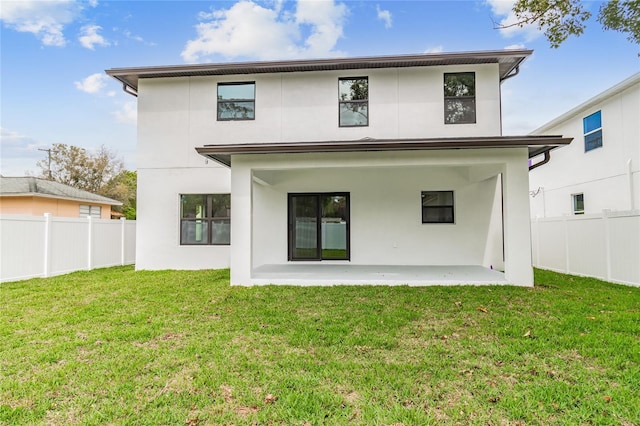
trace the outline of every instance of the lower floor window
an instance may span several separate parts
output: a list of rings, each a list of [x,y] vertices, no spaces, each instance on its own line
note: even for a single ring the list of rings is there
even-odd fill
[[[230,194],[184,194],[180,196],[181,209],[180,230],[180,245],[230,245]]]
[[[573,208],[573,214],[576,215],[584,214],[584,197],[583,193],[578,193],[580,194],[573,194],[572,196]]]
[[[350,256],[349,244],[349,193],[303,193],[299,194],[288,194],[288,232],[289,260],[349,260]]]
[[[422,191],[421,195],[422,207],[422,223],[454,223],[454,198],[453,191]]]

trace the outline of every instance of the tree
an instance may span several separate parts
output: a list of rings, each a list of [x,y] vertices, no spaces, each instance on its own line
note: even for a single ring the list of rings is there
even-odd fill
[[[136,220],[137,196],[137,173],[134,171],[122,170],[119,174],[110,179],[109,182],[98,191],[98,194],[121,201],[124,205],[120,206],[113,206],[112,210],[123,214],[126,219],[131,220]]]
[[[536,24],[539,30],[544,30],[544,33],[552,48],[556,48],[571,35],[579,36],[583,33],[586,26],[586,22],[592,15],[590,11],[585,9],[585,3],[580,0],[516,0],[512,10],[518,22],[506,25],[497,25],[496,27],[501,29]],[[640,44],[640,0],[611,0],[600,5],[597,20],[605,30],[616,30],[627,34],[627,38],[633,43]]]
[[[80,189],[117,200],[122,202],[123,206],[113,206],[112,210],[123,214],[128,219],[136,219],[136,200],[137,176],[136,172],[125,170],[123,160],[114,152],[102,146],[93,154],[83,148],[62,144],[53,144],[49,152],[50,157],[37,163],[41,170],[41,177],[53,180]]]
[[[95,154],[88,153],[84,148],[62,144],[53,144],[50,153],[50,165],[48,160],[41,160],[36,165],[41,168],[41,176],[73,187],[94,193],[98,193],[109,181],[120,173],[124,168],[123,160],[117,157],[115,153],[102,145]]]

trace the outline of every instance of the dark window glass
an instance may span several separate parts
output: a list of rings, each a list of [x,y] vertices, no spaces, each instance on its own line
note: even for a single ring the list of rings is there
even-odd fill
[[[218,101],[217,108],[217,117],[219,121],[230,120],[255,120],[255,82],[248,83],[218,83],[217,96]]]
[[[422,191],[421,195],[422,207],[422,223],[454,223],[454,202],[453,191]]]
[[[349,260],[349,193],[308,193],[306,194],[289,194],[289,260]]]
[[[183,245],[226,245],[230,244],[230,194],[183,194],[181,197],[181,231],[180,243]]]
[[[368,77],[359,77],[357,78],[343,78],[339,79],[339,124],[341,127],[364,126],[368,125]]]
[[[583,119],[584,138],[585,148],[585,153],[593,149],[598,148],[603,146],[602,129],[601,110],[588,116]]]
[[[584,214],[584,196],[581,192],[581,194],[576,194],[572,195],[573,201],[573,213],[577,215],[580,214]]]
[[[465,73],[444,73],[444,106],[445,124],[453,124],[476,123],[475,91],[475,73],[471,72]]]

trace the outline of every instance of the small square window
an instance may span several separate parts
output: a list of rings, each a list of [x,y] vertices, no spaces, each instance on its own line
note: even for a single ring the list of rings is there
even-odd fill
[[[248,82],[246,83],[219,83],[217,89],[217,117],[218,121],[246,120],[255,120],[255,82]]]
[[[339,78],[339,127],[345,127],[368,126],[368,77],[357,77],[353,78]]]
[[[444,73],[444,108],[445,124],[465,124],[476,123],[475,77],[475,73],[471,72],[466,72],[462,73]]]
[[[601,110],[588,116],[583,119],[583,127],[584,135],[585,153],[592,150],[603,146],[602,133],[602,125]]]
[[[576,215],[584,214],[584,195],[585,194],[582,193],[578,194],[573,194],[572,196],[573,210],[573,214]]]
[[[453,191],[421,191],[422,211],[422,223],[454,223],[454,198]]]

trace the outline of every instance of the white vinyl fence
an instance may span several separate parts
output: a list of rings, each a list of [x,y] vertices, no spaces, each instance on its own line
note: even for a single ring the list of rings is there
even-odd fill
[[[43,216],[0,215],[0,282],[20,280],[36,277],[46,277],[68,273],[75,271],[129,264],[135,263],[135,221],[95,219],[90,217],[82,218],[72,218],[56,217],[47,214]]]
[[[637,210],[630,212],[605,212],[600,215],[591,215],[549,218],[540,218],[532,220],[532,241],[533,263],[535,267],[576,275],[594,277],[613,282],[636,286],[640,286],[640,214]]]

